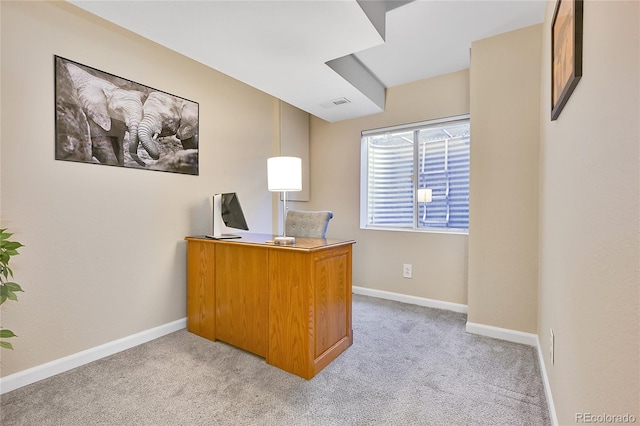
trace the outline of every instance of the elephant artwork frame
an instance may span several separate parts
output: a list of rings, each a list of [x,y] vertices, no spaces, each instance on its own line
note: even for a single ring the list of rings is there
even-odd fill
[[[193,175],[199,175],[199,103],[78,63],[54,54],[55,106],[55,159],[60,160]]]

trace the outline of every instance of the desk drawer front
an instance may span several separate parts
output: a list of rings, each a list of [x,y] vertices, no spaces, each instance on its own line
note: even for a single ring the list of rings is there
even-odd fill
[[[234,245],[228,245],[218,244],[216,248],[215,267],[216,299],[216,338],[223,341],[263,357],[267,356],[268,334],[268,278],[266,273],[268,265],[268,253],[265,249]]]

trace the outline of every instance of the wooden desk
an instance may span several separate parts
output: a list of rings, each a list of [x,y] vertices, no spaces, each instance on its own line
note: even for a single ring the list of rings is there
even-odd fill
[[[272,243],[273,236],[262,234],[242,234],[242,239],[226,240],[215,240],[202,237],[186,237],[188,249],[187,260],[187,330],[213,341],[220,340],[266,358],[267,363],[304,378],[311,379],[353,343],[351,314],[352,298],[352,241],[326,239],[296,238],[295,246],[277,246]]]

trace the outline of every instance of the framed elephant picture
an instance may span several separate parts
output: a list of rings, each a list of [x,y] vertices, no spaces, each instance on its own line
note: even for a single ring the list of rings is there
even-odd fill
[[[187,174],[198,175],[199,104],[195,102],[95,69],[55,55],[55,160],[72,161]]]

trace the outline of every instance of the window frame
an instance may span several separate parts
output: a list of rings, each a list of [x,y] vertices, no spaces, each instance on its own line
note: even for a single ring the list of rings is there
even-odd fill
[[[455,234],[468,235],[469,229],[459,228],[427,227],[418,227],[418,222],[419,208],[417,196],[417,181],[420,179],[414,179],[413,190],[413,222],[411,227],[407,227],[376,225],[368,225],[368,216],[369,212],[368,199],[368,172],[369,168],[368,164],[369,160],[365,137],[373,135],[378,135],[383,133],[404,132],[413,132],[440,124],[466,120],[470,123],[470,113],[429,120],[408,124],[365,130],[361,132],[360,167],[360,229],[365,230],[402,232]],[[414,143],[413,156],[413,164],[414,176],[417,172],[419,159],[419,144]]]

